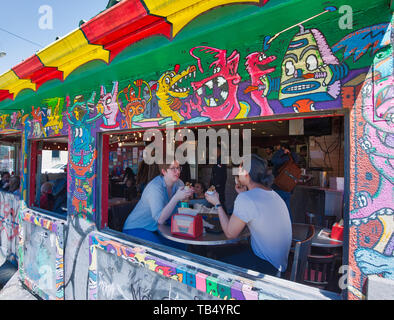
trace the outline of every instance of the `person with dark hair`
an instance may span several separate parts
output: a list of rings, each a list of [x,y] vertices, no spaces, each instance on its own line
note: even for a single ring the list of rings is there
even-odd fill
[[[124,198],[129,201],[131,201],[137,197],[137,190],[135,182],[135,180],[131,178],[130,178],[126,180],[125,185],[124,194]]]
[[[280,168],[287,162],[291,159],[290,158],[291,156],[295,163],[298,163],[298,157],[296,153],[291,151],[291,149],[289,145],[285,144],[281,144],[279,149],[275,152],[271,160],[271,161],[273,165],[273,174],[275,178],[279,173]],[[285,202],[289,211],[290,211],[290,204],[291,192],[285,191],[279,188],[277,185],[273,184],[272,189],[276,191],[282,198]]]
[[[127,218],[123,228],[124,233],[154,242],[170,246],[181,249],[186,249],[186,245],[174,242],[166,239],[157,232],[158,224],[164,224],[176,211],[180,202],[190,198],[194,192],[193,188],[185,188],[183,182],[179,179],[181,168],[177,161],[174,161],[170,164],[163,164],[159,165],[160,175],[156,177],[148,183],[143,192],[140,200]]]
[[[268,166],[270,166],[271,168],[272,164],[271,159],[272,159],[274,152],[275,151],[273,146],[269,146],[264,149],[266,155],[265,158],[267,160],[268,164]]]
[[[217,148],[217,162],[212,168],[212,174],[210,184],[214,186],[219,195],[221,203],[225,208],[225,190],[227,178],[227,165],[221,162],[221,148],[220,144]]]
[[[216,192],[212,195],[206,192],[206,199],[218,209],[218,213],[221,226],[227,238],[237,238],[247,224],[251,234],[251,246],[248,245],[244,251],[220,258],[225,262],[264,273],[276,276],[285,271],[287,267],[287,263],[292,237],[292,229],[288,210],[282,198],[274,191],[271,188],[274,178],[267,166],[267,161],[253,154],[254,155],[244,156],[241,164],[239,168],[239,174],[236,178],[236,184],[235,188],[238,194],[234,204],[234,210],[231,217],[228,217],[221,205],[219,197]]]
[[[133,171],[130,167],[127,167],[125,170],[122,181],[124,182],[122,183],[126,183],[126,181],[130,179],[130,180],[135,181],[135,175]]]
[[[300,148],[300,151],[298,155],[298,161],[297,163],[300,168],[304,168],[305,170],[307,167],[307,145],[306,147],[305,145]]]
[[[204,184],[201,182],[196,182],[194,185],[194,195],[193,199],[205,199],[205,189],[206,191]]]
[[[9,190],[7,191],[14,193],[16,195],[20,195],[19,186],[20,188],[20,177],[18,176],[12,176],[10,179]]]
[[[1,174],[0,189],[5,190],[3,191],[8,191],[10,181],[10,177],[11,177],[9,172],[7,171],[6,171]]]

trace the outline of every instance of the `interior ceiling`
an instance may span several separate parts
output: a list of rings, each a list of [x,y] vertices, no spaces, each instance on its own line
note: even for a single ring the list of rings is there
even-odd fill
[[[238,124],[226,124],[211,126],[208,125],[204,126],[192,127],[194,126],[187,127],[195,133],[196,139],[198,134],[197,131],[199,129],[206,129],[211,128],[217,131],[222,128],[227,129],[238,129],[242,131],[244,129],[252,129],[251,134],[253,138],[259,138],[276,136],[277,137],[283,137],[289,135],[289,120],[281,120],[279,121],[274,121],[254,122]],[[143,138],[143,132],[132,131],[127,133],[123,132],[115,133],[110,134],[110,144],[118,142],[141,142]],[[175,132],[180,128],[175,128]]]

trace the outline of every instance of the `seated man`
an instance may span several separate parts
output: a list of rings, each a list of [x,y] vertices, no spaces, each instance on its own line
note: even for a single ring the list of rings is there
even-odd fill
[[[171,164],[164,164],[159,166],[161,174],[148,183],[143,192],[140,200],[129,215],[123,227],[123,232],[134,236],[154,242],[174,247],[180,249],[186,249],[186,246],[166,239],[157,232],[158,224],[164,224],[170,218],[172,214],[176,212],[177,206],[180,201],[187,199],[193,195],[193,188],[185,190],[183,182],[179,179],[180,173],[179,162],[175,161]]]

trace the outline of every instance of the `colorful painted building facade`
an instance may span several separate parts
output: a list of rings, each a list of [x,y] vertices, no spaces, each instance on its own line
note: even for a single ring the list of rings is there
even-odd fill
[[[341,115],[345,116],[347,137],[345,186],[348,190],[345,201],[345,238],[344,263],[348,266],[346,299],[365,299],[367,278],[373,274],[392,281],[394,272],[393,159],[393,106],[394,102],[393,45],[393,8],[388,1],[337,1],[330,6],[317,1],[288,1],[266,0],[240,2],[231,0],[193,1],[153,1],[124,0],[0,76],[0,133],[21,133],[22,139],[21,201],[16,200],[14,214],[4,208],[11,202],[2,195],[0,209],[1,247],[8,246],[7,253],[17,255],[21,280],[33,291],[45,299],[125,299],[200,298],[247,299],[328,298],[318,291],[280,279],[261,279],[236,272],[208,259],[197,259],[150,247],[108,230],[101,208],[101,133],[110,131],[137,130],[172,125],[184,127],[237,120],[248,121],[255,119],[286,119],[309,116]],[[62,219],[31,209],[31,153],[37,139],[68,135],[69,156],[67,182],[67,217]]]

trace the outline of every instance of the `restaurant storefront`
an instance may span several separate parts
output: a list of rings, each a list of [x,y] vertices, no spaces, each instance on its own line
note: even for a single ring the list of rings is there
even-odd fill
[[[351,7],[344,1],[337,1],[332,8],[315,1],[263,1],[251,1],[239,4],[233,1],[147,1],[123,0],[23,62],[0,77],[1,134],[7,130],[21,130],[21,199],[18,214],[18,263],[20,280],[33,292],[44,299],[252,299],[366,299],[376,276],[390,283],[392,277],[393,185],[391,137],[392,133],[393,73],[392,8],[384,1],[353,1]],[[335,289],[325,290],[241,268],[216,260],[214,254],[205,254],[198,250],[184,251],[157,244],[122,233],[123,218],[113,208],[127,203],[116,203],[125,197],[119,178],[128,166],[138,173],[146,144],[142,137],[148,130],[158,129],[163,132],[169,127],[197,132],[202,129],[250,130],[252,152],[268,158],[267,148],[289,143],[298,154],[306,150],[306,161],[302,179],[293,192],[290,204],[292,221],[330,228],[334,222],[344,221],[343,244],[339,250]],[[202,181],[209,187],[210,165],[191,163],[188,171],[190,182]],[[43,206],[40,193],[49,183],[56,194],[56,209]],[[235,198],[230,169],[226,187],[226,206],[230,210]],[[138,195],[126,202],[135,202]]]

